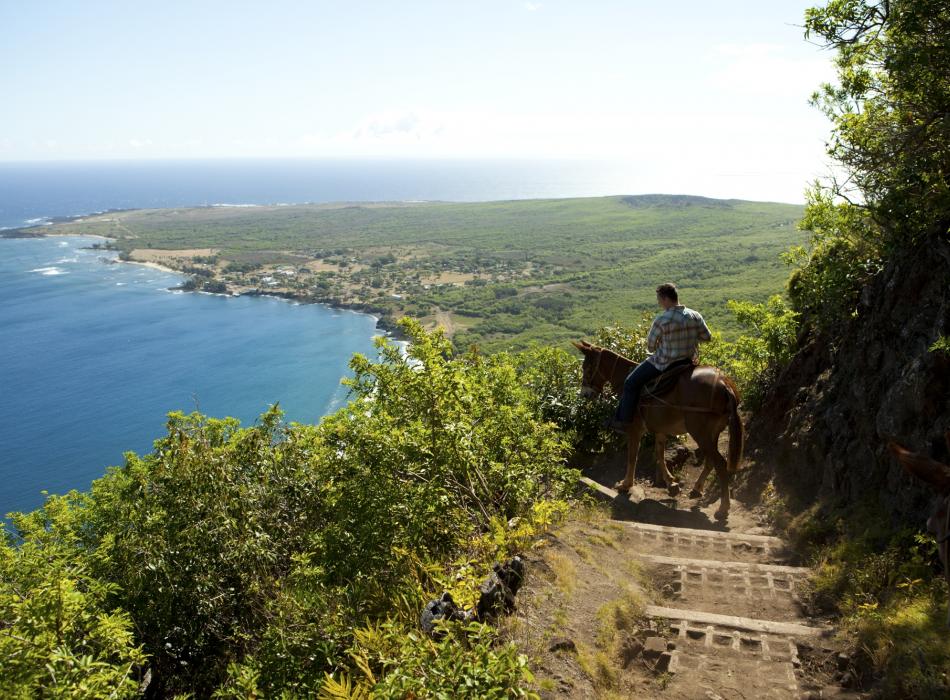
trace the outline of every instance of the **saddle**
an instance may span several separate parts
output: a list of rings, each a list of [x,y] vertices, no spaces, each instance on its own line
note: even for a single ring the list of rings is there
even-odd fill
[[[691,372],[696,366],[690,358],[674,361],[666,368],[660,376],[646,384],[641,393],[641,398],[658,398],[671,391],[679,380],[681,375],[687,372]]]

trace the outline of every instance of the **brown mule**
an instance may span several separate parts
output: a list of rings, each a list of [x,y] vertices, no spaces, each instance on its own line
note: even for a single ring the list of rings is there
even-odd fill
[[[943,566],[945,576],[950,583],[950,524],[950,466],[920,454],[909,451],[894,442],[889,442],[888,448],[905,470],[931,485],[938,495],[934,512],[927,521],[927,529],[935,536],[938,546],[938,554]],[[950,430],[946,430],[944,437],[950,451]],[[950,607],[948,607],[948,626],[950,626]]]
[[[721,487],[721,502],[715,518],[722,520],[727,519],[730,506],[729,485],[732,473],[737,470],[742,457],[744,430],[737,410],[739,399],[738,390],[730,379],[716,368],[701,366],[681,373],[672,390],[660,397],[643,394],[638,405],[637,414],[628,431],[628,453],[626,477],[614,487],[619,491],[628,491],[633,485],[640,440],[644,430],[655,433],[657,470],[655,484],[664,483],[671,495],[676,495],[680,489],[667,468],[664,455],[668,436],[688,433],[694,438],[705,458],[704,469],[690,493],[691,497],[700,498],[708,474],[715,468]],[[573,345],[584,354],[582,392],[586,396],[600,395],[606,385],[610,385],[617,396],[621,396],[625,379],[638,364],[614,352],[582,341]],[[729,426],[729,454],[728,461],[718,452],[718,435]]]

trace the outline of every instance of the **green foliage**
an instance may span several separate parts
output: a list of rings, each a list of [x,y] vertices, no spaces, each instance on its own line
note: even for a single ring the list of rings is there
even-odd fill
[[[948,693],[947,674],[950,670],[950,645],[945,628],[947,591],[933,536],[907,528],[895,528],[877,506],[865,503],[845,511],[829,512],[816,509],[795,520],[791,525],[792,535],[809,555],[817,569],[804,595],[812,607],[841,616],[843,626],[851,632],[859,653],[858,666],[870,670],[867,680],[876,680],[883,697],[940,698]]]
[[[580,394],[582,361],[578,353],[548,346],[535,346],[511,356],[517,367],[519,379],[534,404],[534,409],[541,420],[555,424],[568,444],[588,450],[598,450],[602,445],[602,423],[612,408],[607,402],[595,402],[584,397]],[[623,333],[621,329],[614,327],[611,332]]]
[[[945,37],[950,35],[950,10],[943,0],[832,0],[824,6],[806,11],[806,34],[821,37],[836,54],[838,85],[826,84],[812,98],[831,120],[833,128],[827,152],[842,166],[844,178],[816,184],[809,192],[805,215],[800,227],[812,233],[810,249],[794,248],[787,259],[799,266],[787,286],[794,308],[804,314],[807,323],[826,328],[854,314],[859,291],[886,259],[935,237],[946,236],[950,227],[950,187],[946,165],[950,156],[950,121],[946,117],[950,91],[950,49]]]
[[[794,309],[817,327],[828,328],[841,319],[855,314],[860,290],[882,266],[882,252],[870,216],[865,210],[846,203],[835,203],[828,192],[816,185],[808,193],[808,207],[800,226],[812,233],[810,247],[794,247],[782,256],[787,264],[796,266],[787,283],[787,290]]]
[[[746,405],[755,409],[762,399],[767,388],[779,372],[790,360],[796,348],[798,328],[798,313],[790,309],[781,297],[773,296],[764,304],[730,301],[729,307],[742,327],[747,330],[733,342],[724,341],[719,333],[714,333],[712,342],[700,346],[700,358],[702,363],[718,367],[731,377],[738,387]]]
[[[806,34],[819,36],[836,54],[838,85],[824,85],[813,100],[832,121],[833,130],[828,152],[846,171],[845,185],[833,181],[828,188],[835,195],[855,194],[863,203],[851,205],[865,210],[883,247],[891,249],[906,246],[930,236],[947,234],[950,193],[946,164],[950,158],[950,123],[945,116],[950,92],[950,9],[943,0],[832,0],[823,7],[806,10]]]
[[[351,651],[358,667],[362,669],[368,683],[375,683],[372,689],[373,697],[398,699],[407,698],[450,700],[457,698],[487,699],[538,698],[522,686],[534,679],[528,668],[527,659],[511,644],[497,646],[493,629],[478,623],[451,623],[441,625],[447,636],[440,641],[434,641],[416,632],[404,630],[389,624],[366,629],[356,634],[357,643]],[[328,690],[321,697],[332,698]]]
[[[5,698],[55,697],[75,699],[97,697],[131,698],[138,695],[137,674],[146,657],[136,643],[128,614],[111,606],[108,598],[117,589],[114,583],[97,579],[90,571],[90,564],[78,549],[73,532],[80,508],[71,501],[83,499],[75,494],[69,498],[51,497],[43,508],[29,514],[14,516],[14,525],[20,533],[19,542],[9,541],[0,551],[0,694]]]
[[[423,601],[456,580],[475,585],[494,559],[526,545],[563,511],[557,500],[571,491],[577,474],[564,466],[565,443],[519,374],[525,368],[508,356],[456,355],[442,335],[425,333],[416,322],[405,320],[402,330],[413,339],[408,356],[381,338],[379,361],[353,357],[352,402],[317,426],[284,425],[275,406],[254,426],[242,429],[237,421],[171,413],[167,433],[147,456],[126,455],[126,463],[95,482],[89,494],[50,499],[44,509],[14,518],[15,532],[0,553],[0,606],[9,636],[0,635],[5,696],[30,696],[34,687],[50,687],[50,673],[78,688],[133,694],[148,662],[151,694],[232,697],[313,696],[325,685],[326,674],[352,668],[353,629],[387,618],[404,630],[415,624]],[[476,689],[513,687],[524,663],[477,634],[475,644],[438,647],[435,663],[469,673]],[[406,664],[423,663],[430,648],[410,645],[405,652]]]
[[[929,348],[929,352],[940,353],[950,356],[950,337],[941,335]]]
[[[637,363],[644,361],[649,354],[647,347],[647,337],[653,321],[653,314],[647,310],[640,314],[640,320],[632,326],[624,326],[617,323],[599,329],[595,336],[594,344],[611,350]]]

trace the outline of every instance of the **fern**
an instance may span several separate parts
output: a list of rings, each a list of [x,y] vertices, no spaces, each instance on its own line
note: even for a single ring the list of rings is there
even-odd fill
[[[325,680],[320,689],[318,696],[318,700],[370,700],[371,696],[371,686],[359,681],[355,686],[349,676],[344,673],[340,677],[339,682],[330,674],[326,674]]]

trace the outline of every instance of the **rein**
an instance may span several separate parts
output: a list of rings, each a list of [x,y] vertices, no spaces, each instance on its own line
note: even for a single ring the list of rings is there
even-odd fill
[[[599,376],[601,361],[604,354],[608,352],[613,355],[613,363],[608,373],[602,377],[605,381],[605,383],[609,383],[614,373],[621,358],[619,354],[613,352],[602,348],[600,353],[598,353],[597,360],[593,372],[594,377]]]

